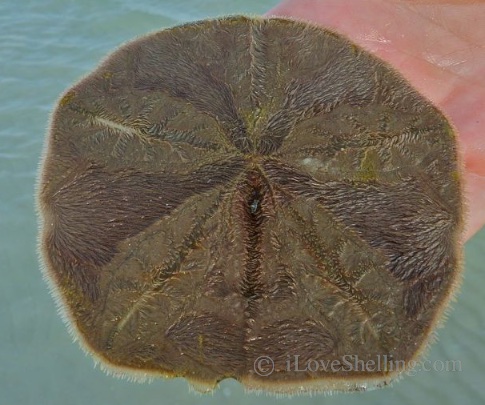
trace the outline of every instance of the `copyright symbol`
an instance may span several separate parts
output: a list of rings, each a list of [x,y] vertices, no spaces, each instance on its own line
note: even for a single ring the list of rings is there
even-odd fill
[[[259,356],[254,362],[254,371],[259,375],[265,377],[265,376],[269,376],[274,370],[274,362],[271,357],[267,356]]]

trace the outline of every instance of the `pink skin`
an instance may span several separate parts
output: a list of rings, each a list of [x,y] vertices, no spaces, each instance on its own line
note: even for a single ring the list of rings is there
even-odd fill
[[[267,16],[282,16],[311,21],[345,35],[350,39],[397,68],[421,93],[425,95],[446,114],[457,130],[465,171],[465,190],[467,201],[467,215],[465,227],[465,240],[471,238],[485,223],[485,23],[485,0],[286,0],[268,12]]]

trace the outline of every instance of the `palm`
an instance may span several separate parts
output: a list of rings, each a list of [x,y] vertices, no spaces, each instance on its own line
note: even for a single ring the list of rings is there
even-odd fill
[[[468,239],[485,224],[485,125],[485,44],[485,26],[479,22],[485,20],[485,2],[425,0],[405,1],[361,0],[287,0],[268,12],[268,15],[281,15],[313,21],[343,34],[370,51],[393,65],[448,116],[458,131],[465,170],[465,189],[468,205],[468,214],[465,238]]]

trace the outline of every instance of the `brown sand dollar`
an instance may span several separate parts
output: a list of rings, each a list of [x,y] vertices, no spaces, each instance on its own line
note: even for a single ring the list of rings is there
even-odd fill
[[[233,17],[193,23],[154,33],[124,45],[62,96],[53,115],[39,186],[39,207],[42,219],[41,245],[47,276],[71,326],[87,350],[114,372],[138,376],[183,376],[198,387],[214,388],[223,378],[235,378],[250,389],[284,392],[363,389],[387,384],[424,350],[456,286],[461,267],[462,195],[456,136],[444,115],[389,66],[337,34],[315,26],[286,19]]]

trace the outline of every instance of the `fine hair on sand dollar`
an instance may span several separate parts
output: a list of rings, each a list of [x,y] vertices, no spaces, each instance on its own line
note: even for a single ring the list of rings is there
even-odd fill
[[[41,219],[40,246],[46,278],[73,335],[109,372],[136,379],[183,376],[197,389],[211,391],[224,378],[235,378],[248,389],[287,394],[304,392],[363,390],[386,385],[404,372],[429,344],[458,283],[462,265],[463,193],[456,134],[446,116],[387,64],[335,32],[308,23],[282,18],[251,18],[236,16],[195,22],[152,33],[121,46],[90,73],[62,94],[53,113],[38,183],[38,209]],[[341,366],[347,359],[358,359],[366,364],[379,363],[373,370]],[[337,364],[330,371],[322,365]]]

